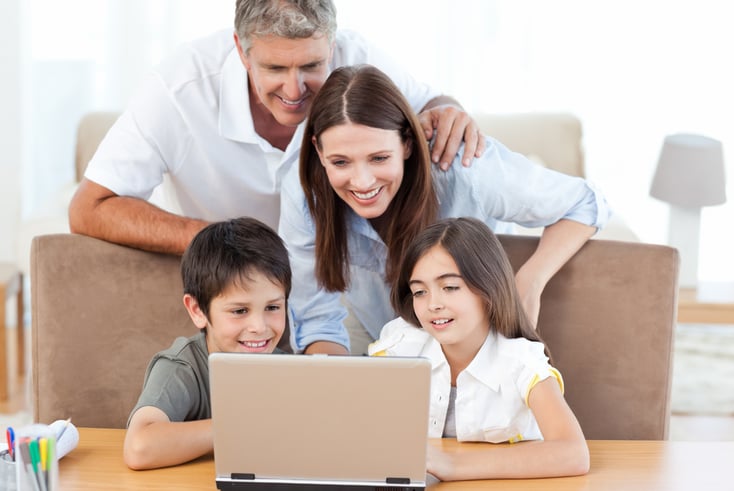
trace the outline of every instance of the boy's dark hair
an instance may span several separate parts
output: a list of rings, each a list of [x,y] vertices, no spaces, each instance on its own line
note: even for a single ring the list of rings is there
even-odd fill
[[[187,248],[182,258],[181,269],[184,293],[192,295],[197,301],[202,312],[208,317],[211,301],[231,285],[249,280],[252,273],[261,273],[272,281],[282,285],[286,299],[291,291],[291,271],[287,249],[282,240],[273,229],[256,219],[248,216],[209,224],[197,234]]]

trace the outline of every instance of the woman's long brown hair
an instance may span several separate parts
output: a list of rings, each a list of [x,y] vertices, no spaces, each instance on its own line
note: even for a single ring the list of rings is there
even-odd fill
[[[313,101],[303,137],[300,156],[300,179],[315,227],[316,278],[322,287],[330,291],[345,291],[349,285],[349,265],[347,225],[346,221],[348,206],[332,189],[313,142],[320,146],[320,135],[333,126],[351,123],[398,132],[403,143],[410,143],[412,150],[405,162],[403,181],[383,217],[387,223],[381,235],[388,249],[385,278],[391,284],[396,276],[405,251],[416,235],[437,218],[438,203],[431,179],[431,164],[428,146],[417,118],[411,107],[400,91],[383,72],[369,65],[338,68],[331,74]]]

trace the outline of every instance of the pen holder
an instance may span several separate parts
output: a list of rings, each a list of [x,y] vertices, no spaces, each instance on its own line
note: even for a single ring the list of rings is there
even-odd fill
[[[0,490],[9,491],[13,491],[17,490],[16,463],[8,450],[0,451]]]
[[[56,435],[54,431],[49,425],[41,424],[33,424],[17,429],[15,435],[15,452],[17,491],[58,491],[58,455],[56,451]]]

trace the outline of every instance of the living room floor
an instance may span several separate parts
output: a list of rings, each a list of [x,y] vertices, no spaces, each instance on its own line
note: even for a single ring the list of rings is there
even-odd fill
[[[673,414],[671,418],[669,436],[670,440],[686,441],[734,441],[734,416],[719,416],[688,414]],[[3,432],[7,426],[18,426],[32,422],[31,383],[30,374],[18,375],[13,369],[13,373],[9,374],[9,396],[7,401],[0,401],[0,428]],[[15,327],[6,329],[9,367],[15,367],[17,354],[15,350]],[[26,342],[27,352],[26,360],[31,360],[30,342]],[[28,332],[26,339],[31,339]]]

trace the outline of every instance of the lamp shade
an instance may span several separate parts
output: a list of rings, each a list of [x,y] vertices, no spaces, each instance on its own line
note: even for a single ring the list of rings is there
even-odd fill
[[[667,136],[664,141],[650,191],[651,196],[665,202],[684,207],[697,207],[717,205],[726,203],[725,175],[722,144],[717,140],[701,135],[681,133]]]

